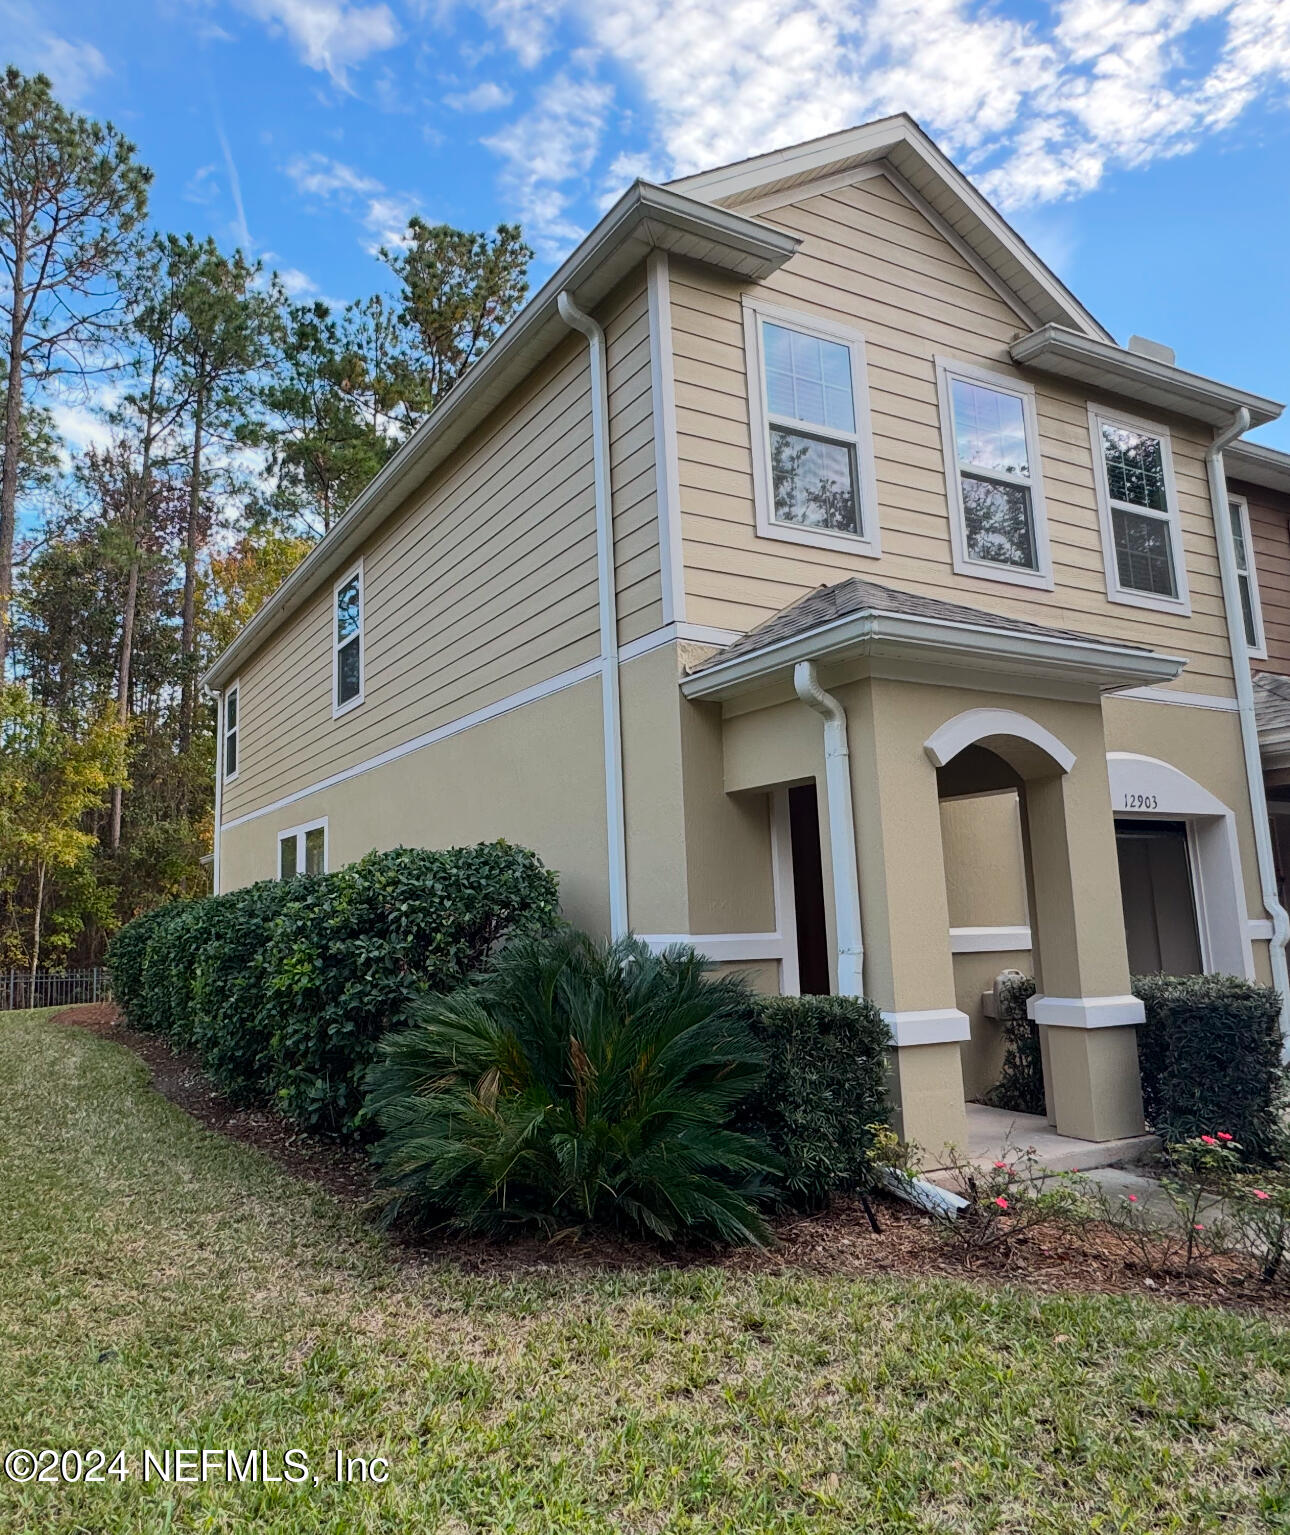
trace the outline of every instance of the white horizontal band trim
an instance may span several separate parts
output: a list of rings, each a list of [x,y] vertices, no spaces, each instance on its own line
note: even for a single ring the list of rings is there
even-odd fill
[[[1107,696],[1115,698],[1124,698],[1166,704],[1232,712],[1238,710],[1238,701],[1233,697],[1190,692],[1148,685],[1115,691]]]
[[[758,960],[783,960],[786,949],[786,937],[779,933],[735,934],[711,935],[669,934],[641,934],[637,936],[655,952],[679,945],[692,947],[706,958],[715,962]]]
[[[218,830],[224,831],[261,817],[272,814],[310,796],[523,706],[600,675],[603,661],[597,658],[515,693],[316,782],[255,810],[223,822]]]
[[[1145,1015],[1144,1003],[1131,995],[1100,997],[1078,997],[1068,998],[1036,995],[1027,1002],[1027,1014],[1038,1025],[1082,1029],[1134,1026],[1144,1021]]]
[[[1274,925],[1270,919],[1249,919],[1247,923],[1247,934],[1250,939],[1263,941],[1270,940],[1274,935]]]
[[[971,1035],[970,1020],[966,1014],[955,1008],[892,1012],[884,1011],[883,1016],[890,1028],[893,1044],[898,1048],[969,1041]]]
[[[1007,926],[950,927],[950,945],[952,953],[975,953],[1010,952],[1030,950],[1032,946],[1031,930],[1028,925]]]
[[[670,643],[686,642],[724,646],[741,637],[741,632],[682,622],[676,622],[664,625],[620,647],[619,653],[620,661],[628,661]]]

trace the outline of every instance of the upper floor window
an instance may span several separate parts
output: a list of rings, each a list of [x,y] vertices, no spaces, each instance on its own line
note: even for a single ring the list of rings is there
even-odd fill
[[[225,691],[223,717],[223,772],[225,783],[236,777],[238,769],[238,760],[240,683],[234,683]]]
[[[1228,506],[1231,525],[1245,637],[1250,653],[1259,658],[1266,658],[1266,644],[1264,636],[1260,602],[1253,558],[1253,547],[1247,501],[1240,497],[1229,497]]]
[[[745,298],[745,326],[754,445],[754,484],[759,534],[871,555],[880,552],[863,337],[831,322]]]
[[[951,541],[956,572],[1051,590],[1053,581],[1040,469],[1040,452],[1032,386],[985,369],[945,359],[936,360],[943,441],[951,516]]]
[[[318,875],[326,872],[327,832],[327,820],[316,823],[289,829],[278,834],[279,880],[289,880],[301,875]]]
[[[1090,406],[1090,428],[1103,537],[1103,558],[1108,596],[1113,601],[1189,614],[1190,606],[1170,442],[1167,430],[1152,423],[1105,413]]]
[[[364,622],[363,573],[361,564],[335,585],[333,623],[333,715],[337,715],[361,703],[364,695],[364,677],[363,632]]]

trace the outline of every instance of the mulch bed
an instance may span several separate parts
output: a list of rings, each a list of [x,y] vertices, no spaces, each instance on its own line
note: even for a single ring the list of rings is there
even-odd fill
[[[1015,1284],[1044,1293],[1110,1293],[1233,1307],[1290,1316],[1290,1287],[1262,1285],[1230,1257],[1209,1257],[1190,1272],[1147,1271],[1130,1259],[1108,1229],[1094,1223],[1075,1230],[1053,1227],[1026,1232],[1006,1247],[974,1255],[939,1237],[924,1216],[901,1201],[879,1195],[874,1202],[883,1232],[874,1235],[859,1202],[840,1198],[824,1215],[782,1217],[774,1222],[775,1245],[767,1251],[691,1249],[662,1252],[651,1245],[596,1236],[554,1242],[532,1237],[500,1242],[395,1229],[391,1237],[408,1262],[451,1262],[467,1272],[505,1277],[528,1271],[652,1270],[716,1265],[734,1273],[807,1272],[824,1277],[929,1276],[968,1278],[990,1285]],[[174,1050],[159,1038],[128,1029],[111,1003],[67,1008],[53,1022],[82,1028],[134,1051],[148,1067],[157,1090],[207,1128],[258,1149],[289,1173],[312,1181],[347,1203],[374,1210],[378,1192],[376,1171],[362,1149],[305,1133],[268,1108],[235,1106],[208,1080],[194,1057]]]

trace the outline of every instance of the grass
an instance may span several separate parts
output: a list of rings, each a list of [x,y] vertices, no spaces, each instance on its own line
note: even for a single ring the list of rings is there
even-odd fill
[[[151,1090],[140,1062],[121,1048],[29,1013],[0,1016],[0,1447],[124,1447],[133,1473],[123,1484],[18,1487],[0,1480],[0,1531],[132,1535],[136,1532],[634,1532],[1143,1532],[1289,1529],[1290,1332],[1247,1316],[1122,1298],[1047,1297],[945,1281],[860,1283],[703,1269],[589,1276],[553,1268],[500,1280],[396,1261],[376,1233],[321,1193],[276,1171],[260,1154],[205,1132]],[[139,1479],[144,1447],[303,1448],[324,1474],[330,1452],[390,1459],[388,1484],[166,1485]]]

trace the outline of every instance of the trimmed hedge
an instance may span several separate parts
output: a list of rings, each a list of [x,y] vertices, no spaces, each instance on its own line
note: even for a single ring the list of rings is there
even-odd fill
[[[115,996],[132,1027],[162,1034],[180,1048],[193,1049],[220,1086],[243,1099],[268,1100],[306,1128],[352,1135],[361,1128],[362,1082],[380,1037],[418,994],[449,991],[481,966],[499,940],[514,930],[546,926],[557,918],[557,880],[531,851],[498,842],[448,850],[400,849],[374,853],[335,873],[283,882],[269,881],[199,901],[173,903],[122,928],[108,952]]]
[[[1248,1157],[1269,1161],[1281,1155],[1283,1136],[1279,1123],[1284,1087],[1279,1019],[1280,997],[1275,990],[1229,975],[1171,976],[1156,975],[1134,978],[1133,993],[1145,1003],[1146,1020],[1138,1029],[1138,1051],[1147,1124],[1169,1144],[1221,1130],[1234,1136]]]
[[[1008,980],[1000,987],[998,1024],[1004,1036],[1006,1047],[999,1081],[982,1099],[987,1104],[1010,1112],[1043,1115],[1046,1111],[1042,1058],[1038,1028],[1027,1016],[1027,1003],[1037,990],[1033,979],[1019,976]]]
[[[832,996],[754,998],[753,1032],[767,1059],[766,1077],[738,1115],[737,1128],[763,1137],[785,1163],[777,1181],[783,1203],[802,1209],[822,1209],[833,1193],[862,1191],[871,1185],[873,1125],[887,1123],[890,1113],[887,1089],[886,1057],[891,1033],[877,1006],[866,999]]]

